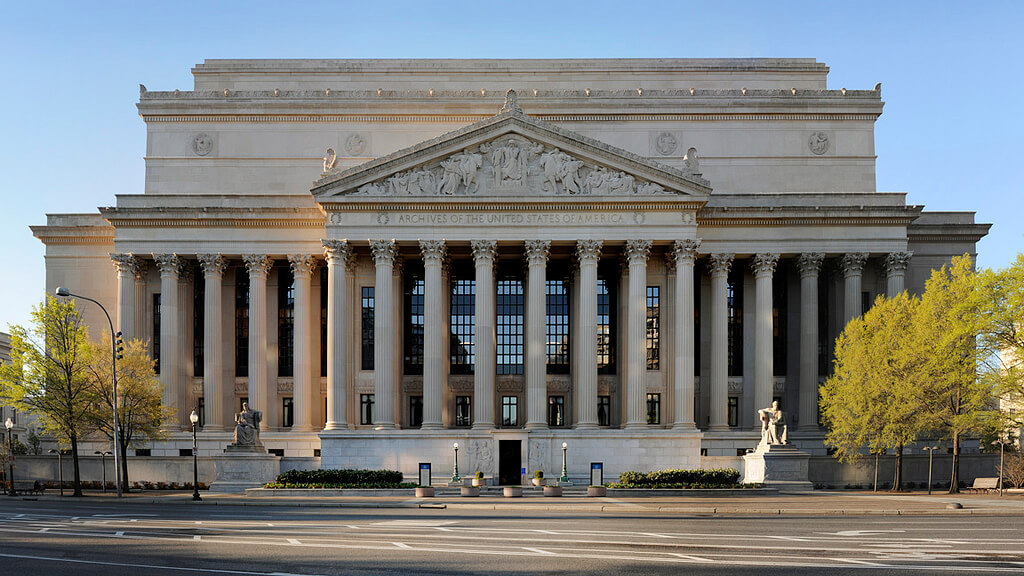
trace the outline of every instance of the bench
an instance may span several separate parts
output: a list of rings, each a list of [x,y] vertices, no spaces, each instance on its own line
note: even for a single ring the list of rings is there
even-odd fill
[[[968,489],[973,492],[986,492],[999,489],[999,477],[979,477],[974,480],[973,485]]]
[[[44,488],[39,481],[21,481],[15,480],[14,485],[14,490],[16,494],[36,494],[40,495],[44,492]]]

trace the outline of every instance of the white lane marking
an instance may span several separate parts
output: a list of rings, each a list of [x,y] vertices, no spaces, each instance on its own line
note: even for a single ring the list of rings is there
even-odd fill
[[[135,514],[120,513],[118,514],[93,514],[92,517],[108,517],[112,518],[121,517],[130,517],[134,516],[145,517],[157,517],[160,515],[156,514],[139,513]]]
[[[548,551],[537,548],[527,547],[523,547],[523,549],[529,551],[543,555],[553,555],[557,556],[558,554]]]
[[[302,544],[298,539],[290,538],[286,540],[293,545],[300,545]]]
[[[193,538],[194,541],[201,541],[202,536],[200,535],[194,535]]]
[[[275,572],[271,573],[222,569],[209,569],[190,567],[182,567],[154,565],[136,563],[105,561],[99,561],[41,556],[0,553],[0,557],[44,561],[109,566],[140,568],[171,571],[192,572],[262,576],[316,576],[309,575]]]
[[[711,559],[690,555],[678,553],[669,553],[667,554],[681,558],[699,562],[714,563],[717,561]]]
[[[40,529],[37,531],[41,533],[49,531],[50,529],[49,527],[45,527]]]
[[[831,560],[839,562],[844,562],[875,567],[891,567],[891,565],[884,564],[862,560],[843,558],[830,558]]]
[[[851,537],[870,536],[874,536],[889,533],[905,533],[905,530],[846,530],[848,531],[830,532],[815,532],[819,534]]]
[[[663,534],[653,533],[641,533],[641,535],[657,538],[661,538],[672,539],[676,537],[668,535]]]
[[[125,532],[123,531],[117,531],[116,533],[115,531],[115,536],[120,537],[124,536]]]
[[[393,542],[392,544],[397,547],[399,548],[411,550],[413,548],[406,544],[399,542]]]
[[[546,530],[534,530],[534,532],[545,534],[554,535],[558,535],[558,532],[554,531]]]
[[[390,521],[378,522],[371,525],[372,526],[397,527],[438,527],[458,523],[455,521],[417,520],[392,520]]]

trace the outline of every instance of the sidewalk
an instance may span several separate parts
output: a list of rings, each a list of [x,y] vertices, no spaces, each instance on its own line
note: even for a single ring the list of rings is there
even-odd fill
[[[717,497],[683,497],[589,498],[582,494],[570,494],[557,498],[528,495],[521,498],[504,498],[500,496],[462,497],[456,495],[421,498],[396,496],[374,497],[248,497],[239,494],[201,493],[203,501],[193,502],[191,492],[157,492],[129,493],[119,501],[113,492],[86,491],[86,496],[75,503],[122,505],[143,504],[162,505],[312,507],[377,509],[382,508],[442,508],[456,510],[496,511],[501,510],[706,515],[887,515],[1001,515],[1024,516],[1024,494],[968,494],[950,495],[943,493],[908,492],[902,493],[851,491],[815,491],[760,495]],[[71,500],[70,496],[62,497],[48,490],[45,495],[0,499],[0,510],[5,502],[28,501],[53,502]],[[962,505],[962,509],[946,508],[955,503]]]

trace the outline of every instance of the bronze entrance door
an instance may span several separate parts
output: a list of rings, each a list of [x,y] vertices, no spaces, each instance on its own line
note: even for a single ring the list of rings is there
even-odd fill
[[[521,455],[521,440],[499,440],[499,485],[520,485],[522,481],[521,474],[521,468],[522,464]]]

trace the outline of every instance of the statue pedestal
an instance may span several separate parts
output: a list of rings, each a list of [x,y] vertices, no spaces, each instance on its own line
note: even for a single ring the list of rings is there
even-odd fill
[[[216,477],[210,488],[210,492],[233,493],[240,493],[249,488],[258,488],[275,479],[280,472],[280,463],[281,457],[268,454],[263,446],[250,446],[244,447],[228,446],[224,454],[215,457]]]
[[[808,463],[810,455],[797,449],[790,445],[760,445],[755,452],[744,455],[744,483],[760,483],[768,487],[779,488],[787,488],[803,490],[810,490],[814,487],[808,479]]]

